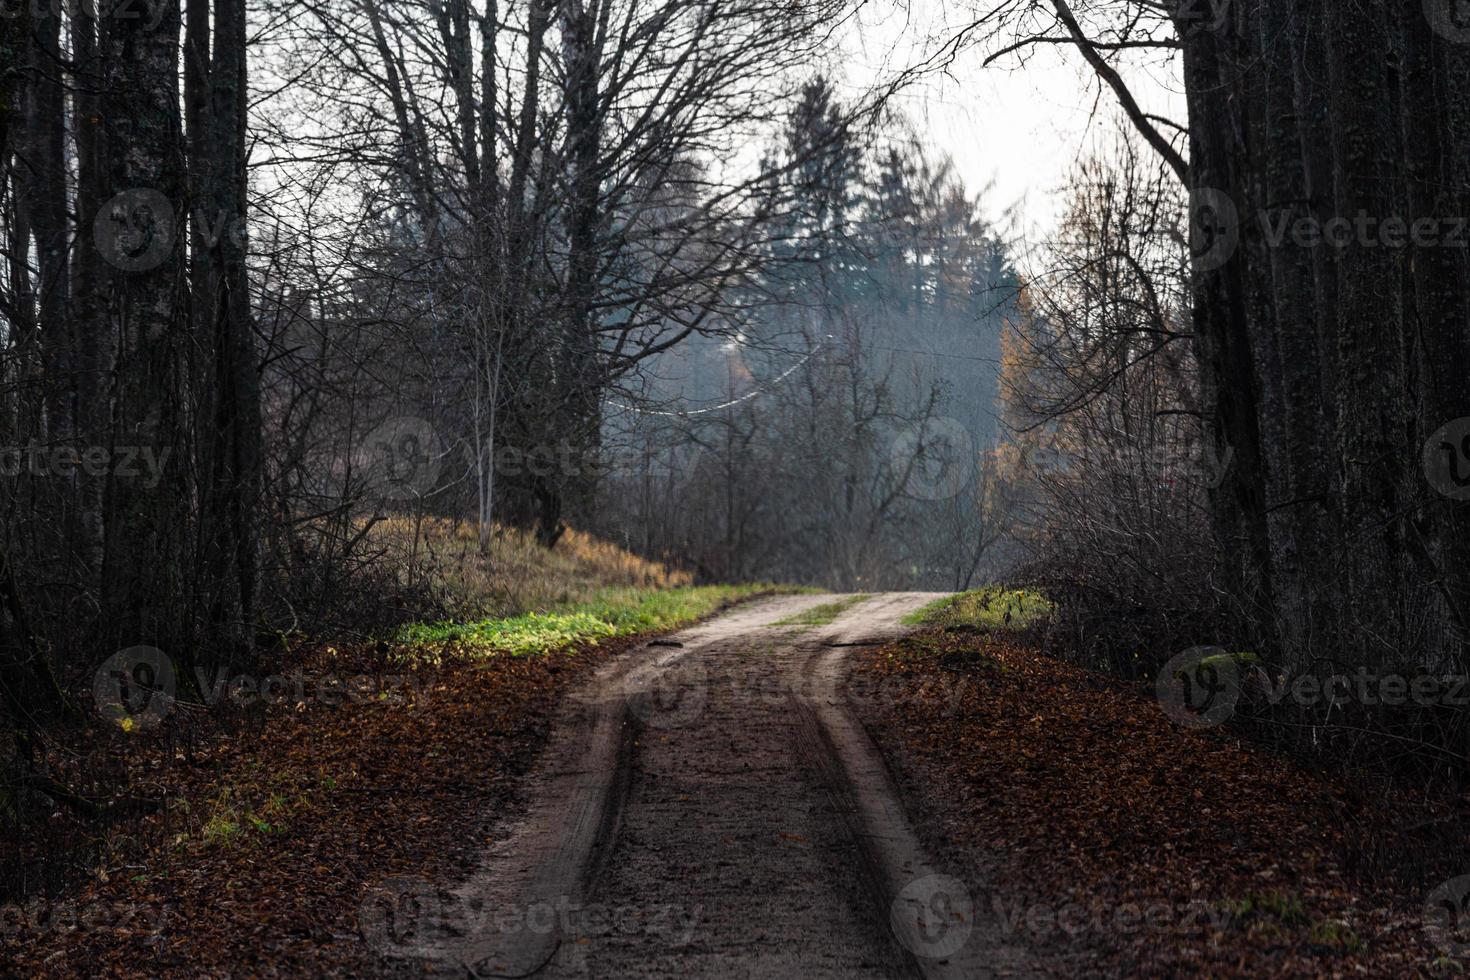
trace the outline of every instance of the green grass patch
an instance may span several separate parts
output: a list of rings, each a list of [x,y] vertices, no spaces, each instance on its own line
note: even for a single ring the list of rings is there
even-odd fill
[[[1301,901],[1298,897],[1282,892],[1274,891],[1265,893],[1250,892],[1240,899],[1223,903],[1223,907],[1232,920],[1239,924],[1247,924],[1254,920],[1268,920],[1289,928],[1296,928],[1306,925],[1309,921]]]
[[[505,618],[412,625],[399,630],[395,638],[403,659],[432,662],[451,652],[474,657],[543,655],[561,649],[603,639],[667,631],[687,626],[733,603],[761,595],[793,591],[768,584],[686,587],[670,589],[612,588],[601,590],[589,600]]]
[[[202,836],[205,843],[212,845],[226,845],[233,842],[241,833],[241,827],[239,822],[221,814],[217,814],[208,820],[202,830]]]
[[[867,594],[860,594],[817,605],[803,612],[769,625],[773,627],[816,627],[830,624],[843,613],[872,597]]]
[[[224,847],[252,843],[258,838],[281,833],[296,809],[310,805],[308,797],[300,796],[289,799],[283,792],[270,792],[263,802],[251,804],[248,798],[257,796],[261,788],[253,783],[246,789],[227,789],[217,798],[211,801],[208,817],[198,831],[198,838],[205,846]],[[184,844],[192,838],[192,834],[186,831],[175,837],[175,843]],[[180,798],[179,803],[186,814],[190,809],[187,800]]]
[[[1361,937],[1346,923],[1339,920],[1325,920],[1314,923],[1308,935],[1312,942],[1330,948],[1343,955],[1356,955],[1364,951],[1365,945]]]
[[[1241,898],[1222,902],[1217,905],[1227,916],[1231,927],[1272,943],[1299,942],[1305,929],[1305,939],[1313,945],[1338,955],[1353,956],[1362,953],[1366,947],[1364,941],[1347,922],[1337,919],[1312,920],[1300,897],[1285,892],[1271,891],[1267,892],[1249,892]]]
[[[1038,593],[1026,590],[1013,590],[993,586],[945,597],[905,617],[903,621],[906,625],[947,628],[954,627],[970,627],[982,629],[1024,629],[1037,623],[1049,615],[1054,606]]]

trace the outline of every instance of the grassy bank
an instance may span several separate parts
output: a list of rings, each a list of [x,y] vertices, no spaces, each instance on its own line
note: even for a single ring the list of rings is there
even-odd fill
[[[397,638],[403,657],[414,660],[460,657],[530,656],[606,639],[663,632],[687,626],[734,603],[765,594],[793,591],[766,584],[727,586],[684,586],[664,590],[629,588],[603,588],[584,600],[558,604],[545,611],[531,611],[508,617],[411,625],[399,631]]]
[[[1024,629],[1036,624],[1050,614],[1053,605],[1038,593],[1022,589],[1006,589],[997,585],[944,597],[905,617],[905,625],[941,628],[959,627]]]

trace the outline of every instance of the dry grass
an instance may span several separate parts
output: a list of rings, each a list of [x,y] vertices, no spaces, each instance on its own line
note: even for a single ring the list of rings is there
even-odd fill
[[[534,611],[543,612],[591,600],[608,588],[672,589],[693,585],[693,575],[632,554],[614,544],[576,530],[569,530],[551,552],[539,546],[533,535],[498,526],[491,540],[488,555],[482,554],[475,525],[428,517],[418,524],[411,518],[395,517],[378,522],[369,532],[369,541],[399,565],[406,584],[428,584],[454,618],[508,617]]]

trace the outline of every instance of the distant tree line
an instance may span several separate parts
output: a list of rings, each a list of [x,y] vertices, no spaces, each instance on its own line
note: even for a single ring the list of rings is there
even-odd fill
[[[608,419],[609,470],[599,524],[634,548],[684,559],[709,578],[793,580],[842,589],[963,588],[996,569],[1005,511],[994,475],[998,367],[1003,326],[1014,311],[1019,283],[1004,243],[980,213],[980,200],[896,118],[859,132],[824,78],[806,85],[763,169],[786,176],[766,187],[766,210],[781,217],[770,224],[759,273],[739,288],[718,336],[694,340],[653,359],[637,390],[626,390]]]

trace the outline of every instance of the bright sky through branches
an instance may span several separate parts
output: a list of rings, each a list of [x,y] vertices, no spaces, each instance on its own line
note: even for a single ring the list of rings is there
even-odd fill
[[[998,223],[1007,209],[1017,209],[1010,230],[1033,243],[1046,240],[1055,224],[1060,202],[1058,192],[1077,159],[1097,140],[1108,135],[1119,118],[1113,93],[1100,90],[1096,77],[1073,48],[1046,44],[1031,50],[1023,67],[1011,55],[986,68],[982,62],[999,42],[968,46],[947,60],[948,69],[934,71],[899,95],[896,103],[931,146],[950,155],[971,193],[993,184],[983,203],[987,217]],[[848,85],[863,86],[892,78],[906,66],[933,60],[973,17],[969,9],[941,0],[918,0],[904,5],[866,4],[841,37],[843,71]],[[1185,124],[1182,87],[1172,67],[1155,64],[1124,70],[1133,92],[1145,109]]]

